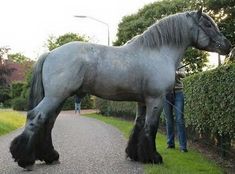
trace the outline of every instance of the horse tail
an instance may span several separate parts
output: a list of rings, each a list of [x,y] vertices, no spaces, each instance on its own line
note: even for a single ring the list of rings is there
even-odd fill
[[[31,85],[29,95],[29,99],[28,110],[32,110],[33,108],[37,106],[44,97],[44,89],[42,79],[42,68],[45,60],[49,53],[49,52],[42,54],[39,58],[37,62],[34,67],[32,77]]]

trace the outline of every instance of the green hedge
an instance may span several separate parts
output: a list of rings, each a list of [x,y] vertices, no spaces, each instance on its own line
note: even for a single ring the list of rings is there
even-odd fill
[[[99,110],[102,115],[111,116],[115,116],[124,118],[129,119],[133,119],[135,118],[136,108],[136,103],[134,102],[124,102],[110,101],[98,98],[96,100],[96,108],[99,109]]]
[[[25,85],[25,83],[21,82],[15,82],[11,84],[11,98],[14,98],[12,99],[19,97],[20,97]]]
[[[19,97],[12,100],[12,107],[14,110],[23,111],[27,111],[28,104],[28,100],[27,99],[22,97]]]
[[[6,105],[4,104],[6,100],[9,100],[11,98],[10,93],[10,88],[9,87],[1,86],[0,84],[0,103],[3,103],[4,107]]]
[[[235,64],[230,64],[232,65],[222,66],[210,71],[204,72],[190,76],[184,80],[185,92],[186,99],[185,106],[185,117],[187,125],[193,126],[195,128],[200,132],[209,132],[215,135],[217,134],[222,135],[228,135],[232,138],[235,138],[235,81]]]

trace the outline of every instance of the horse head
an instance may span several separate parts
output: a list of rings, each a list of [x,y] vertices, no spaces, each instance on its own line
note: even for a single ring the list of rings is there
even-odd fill
[[[232,46],[230,42],[220,31],[216,24],[211,17],[201,11],[203,10],[201,9],[196,12],[191,12],[186,15],[191,19],[191,33],[193,42],[193,46],[201,50],[203,50],[212,52],[216,52],[222,55],[230,54],[229,53],[230,51]]]

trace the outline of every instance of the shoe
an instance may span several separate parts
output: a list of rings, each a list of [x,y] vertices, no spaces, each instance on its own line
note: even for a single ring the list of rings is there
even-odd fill
[[[167,149],[175,149],[175,145],[169,145],[168,144]]]
[[[183,153],[185,153],[189,151],[186,149],[183,149],[179,150]]]

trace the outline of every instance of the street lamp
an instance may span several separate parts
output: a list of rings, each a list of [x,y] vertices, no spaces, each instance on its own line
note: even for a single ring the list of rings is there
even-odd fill
[[[108,23],[102,21],[93,17],[89,16],[80,15],[76,15],[73,17],[82,18],[88,18],[94,20],[103,24],[106,25],[108,34],[108,45],[110,45],[110,36],[109,27]]]

